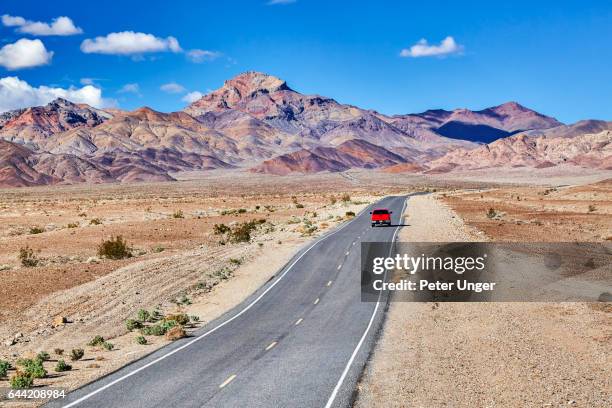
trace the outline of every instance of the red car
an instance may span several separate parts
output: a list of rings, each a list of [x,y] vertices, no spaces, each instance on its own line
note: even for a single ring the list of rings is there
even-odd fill
[[[391,226],[391,216],[392,212],[387,209],[382,208],[378,208],[370,212],[371,216],[371,226],[374,227],[377,225],[382,225]]]

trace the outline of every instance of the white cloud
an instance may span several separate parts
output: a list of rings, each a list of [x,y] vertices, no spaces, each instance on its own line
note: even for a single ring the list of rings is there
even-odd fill
[[[11,16],[6,14],[2,16],[2,24],[7,27],[12,27],[25,25],[26,24],[26,20],[22,17],[16,16]]]
[[[46,36],[56,35],[57,36],[65,36],[79,34],[83,32],[81,28],[75,26],[73,22],[69,17],[61,16],[53,19],[51,23],[39,22],[30,21],[18,16],[11,16],[6,14],[2,16],[2,24],[8,27],[17,27],[18,32],[35,35]]]
[[[31,40],[29,39],[20,39],[14,43],[8,44],[0,49],[0,66],[2,66],[9,70],[15,70],[49,64],[51,61],[53,55],[53,51],[47,51],[42,41],[38,39]]]
[[[181,85],[177,83],[173,82],[169,83],[167,83],[162,85],[160,88],[163,91],[169,93],[182,93],[186,91],[186,89]]]
[[[176,53],[181,52],[182,50],[176,38],[171,36],[164,39],[155,36],[151,34],[129,31],[111,33],[105,36],[100,36],[93,39],[87,39],[82,42],[81,49],[84,53],[93,53],[119,55],[137,55],[146,53],[161,52],[166,52],[170,51]]]
[[[118,93],[132,93],[138,95],[140,95],[140,89],[139,84],[135,83],[128,83],[123,86],[123,87],[119,89]]]
[[[297,0],[271,0],[266,3],[268,5],[285,5],[292,4],[297,2]]]
[[[214,60],[219,57],[221,53],[215,51],[211,51],[198,49],[191,49],[186,54],[187,58],[192,62],[197,63],[201,63]]]
[[[464,47],[461,45],[457,44],[452,36],[448,36],[438,45],[429,45],[426,39],[422,39],[408,49],[402,49],[399,56],[406,57],[414,57],[443,56],[445,55],[461,53]]]
[[[200,99],[204,95],[200,92],[198,91],[194,91],[186,94],[182,99],[182,101],[189,103],[192,103]]]
[[[46,86],[34,87],[17,77],[5,77],[0,79],[0,112],[27,107],[44,105],[59,97],[69,100],[75,103],[84,103],[99,108],[115,106],[116,100],[102,98],[102,90],[91,85],[87,85],[80,88],[72,87],[67,89],[56,87],[50,87]]]

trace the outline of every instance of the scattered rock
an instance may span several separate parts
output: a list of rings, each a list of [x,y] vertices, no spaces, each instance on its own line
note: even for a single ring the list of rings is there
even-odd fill
[[[55,327],[61,326],[67,323],[67,318],[63,316],[59,315],[53,319],[52,326]]]

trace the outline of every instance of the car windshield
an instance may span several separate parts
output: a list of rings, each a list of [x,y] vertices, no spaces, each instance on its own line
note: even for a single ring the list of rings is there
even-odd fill
[[[379,215],[388,214],[388,210],[387,210],[377,209],[379,210],[374,210],[373,213],[375,215]]]

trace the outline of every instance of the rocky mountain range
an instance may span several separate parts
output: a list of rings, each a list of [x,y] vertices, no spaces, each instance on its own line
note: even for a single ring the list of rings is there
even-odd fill
[[[356,168],[435,173],[474,168],[516,166],[543,167],[566,163],[589,167],[610,168],[610,146],[612,122],[583,121],[569,126],[513,102],[478,111],[464,109],[427,111],[422,113],[390,116],[338,102],[333,99],[317,95],[304,95],[293,90],[282,79],[256,72],[247,72],[225,82],[222,87],[206,95],[179,112],[163,113],[145,107],[129,112],[118,110],[101,110],[59,99],[44,106],[17,110],[0,114],[0,186],[23,186],[86,182],[93,183],[172,180],[175,173],[190,170],[233,169],[282,175],[291,173],[336,172]]]

